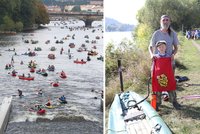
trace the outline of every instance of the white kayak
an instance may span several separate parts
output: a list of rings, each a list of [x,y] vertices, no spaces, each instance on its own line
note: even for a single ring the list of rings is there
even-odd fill
[[[109,111],[108,133],[109,134],[172,134],[172,133],[168,127],[162,119],[149,103],[145,100],[135,106],[135,104],[139,102],[144,99],[141,96],[134,92],[127,92],[123,93],[119,94],[121,95],[117,94],[116,95]]]

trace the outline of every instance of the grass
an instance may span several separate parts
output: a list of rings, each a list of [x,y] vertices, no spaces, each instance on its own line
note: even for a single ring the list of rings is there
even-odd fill
[[[182,105],[182,109],[180,110],[175,110],[170,102],[163,102],[161,107],[161,111],[159,113],[160,115],[173,132],[173,133],[178,134],[198,134],[200,129],[200,103],[199,99],[184,99],[181,97],[188,95],[195,95],[199,94],[200,96],[200,67],[200,53],[194,45],[193,45],[191,40],[187,40],[182,37],[181,38],[181,44],[179,48],[178,54],[176,56],[176,62],[178,66],[176,70],[175,75],[182,76],[187,76],[190,80],[185,82],[179,83],[177,83],[177,97],[178,102]],[[108,105],[105,109],[105,117],[106,127],[107,129],[108,118],[108,114],[110,105]],[[196,41],[196,42],[200,44],[200,41]],[[143,96],[145,95],[144,93]]]
[[[189,100],[180,98],[187,95],[195,95],[200,94],[199,89],[200,91],[200,68],[199,70],[200,64],[200,53],[194,45],[193,45],[191,40],[184,40],[181,45],[177,56],[178,63],[185,67],[183,68],[177,68],[176,71],[175,75],[183,76],[187,76],[190,80],[186,82],[181,83],[178,83],[177,94],[178,102],[182,105],[182,109],[178,111],[173,109],[172,105],[170,103],[166,102],[163,103],[163,106],[160,113],[159,113],[164,120],[175,134],[197,134],[199,133],[200,125],[200,103],[199,99],[191,99]],[[192,86],[185,86],[185,83],[186,83]]]

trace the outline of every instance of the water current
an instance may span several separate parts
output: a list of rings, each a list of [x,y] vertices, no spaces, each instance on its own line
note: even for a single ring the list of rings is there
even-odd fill
[[[102,21],[94,22],[92,28],[80,28],[85,24],[81,21],[75,20],[69,20],[64,22],[54,21],[44,27],[44,28],[14,35],[1,35],[0,38],[0,71],[0,102],[7,96],[11,96],[13,97],[11,114],[7,128],[6,134],[55,134],[59,133],[68,134],[82,134],[89,133],[94,134],[103,133],[103,113],[100,109],[101,92],[103,89],[103,62],[96,58],[103,54],[103,40]],[[19,79],[18,76],[14,77],[9,74],[14,69],[18,72],[17,75],[26,74],[30,73],[30,68],[28,68],[28,64],[31,60],[37,63],[37,67],[36,70],[42,68],[46,69],[50,64],[55,66],[55,72],[49,72],[47,77],[34,73],[30,75],[34,77],[34,81],[28,81]],[[76,50],[84,43],[88,50],[98,51],[98,55],[89,57],[92,59],[85,64],[75,64],[73,60],[80,59],[87,60],[87,51],[79,52]],[[45,108],[47,114],[43,115],[39,115],[35,112],[31,112],[29,109],[36,104],[44,105],[48,100],[49,98],[54,108],[50,109]],[[33,51],[35,47],[40,47],[43,51],[35,51],[36,56],[22,55],[27,52]],[[57,99],[64,94],[68,102],[67,104],[60,104]],[[12,56],[14,61],[13,66],[10,70],[5,70],[5,65],[11,63]],[[62,70],[68,75],[66,79],[59,78],[59,74]],[[60,82],[59,87],[54,87],[50,84],[56,80]],[[21,99],[18,95],[18,89],[22,90],[24,95]],[[49,59],[47,55],[51,53],[55,55],[56,59]],[[39,96],[36,92],[41,88],[43,91],[43,95]],[[70,43],[75,43],[75,48],[69,48]],[[54,51],[49,51],[53,45],[57,49]],[[69,59],[68,53],[69,49],[73,59]],[[31,39],[39,42],[35,44],[30,43]],[[56,43],[56,40],[61,40],[65,43]],[[62,47],[64,49],[63,54],[59,54]],[[44,43],[48,40],[50,40],[49,44]],[[25,43],[25,39],[29,41],[29,43]],[[73,27],[74,29],[69,30],[69,27]],[[96,39],[98,35],[101,39]],[[88,34],[88,38],[84,37]],[[96,45],[96,49],[92,48]],[[15,49],[15,51],[7,51]],[[24,64],[20,64],[22,60]]]

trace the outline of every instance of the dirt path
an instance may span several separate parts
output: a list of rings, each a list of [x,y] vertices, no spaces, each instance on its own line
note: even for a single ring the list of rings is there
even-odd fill
[[[196,48],[199,50],[200,53],[200,44],[197,44],[193,39],[192,41],[193,45],[197,47]]]

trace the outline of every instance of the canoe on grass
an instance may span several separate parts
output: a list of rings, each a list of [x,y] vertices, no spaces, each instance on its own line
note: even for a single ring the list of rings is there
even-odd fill
[[[108,133],[109,134],[149,134],[153,133],[160,134],[172,134],[172,133],[168,127],[162,119],[149,103],[145,100],[139,104],[135,105],[137,103],[144,99],[141,96],[134,92],[124,92],[126,93],[117,94],[115,97],[111,107],[109,111]]]

